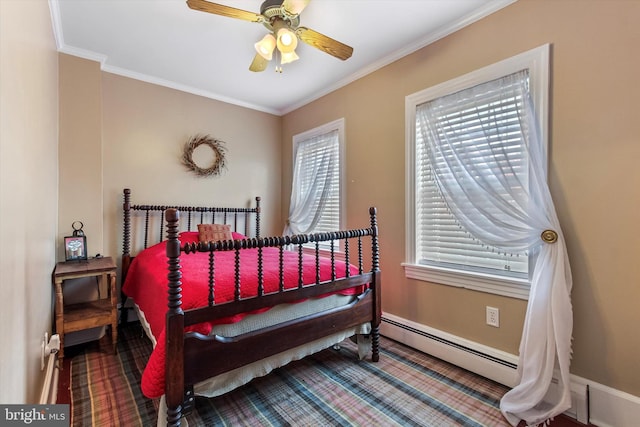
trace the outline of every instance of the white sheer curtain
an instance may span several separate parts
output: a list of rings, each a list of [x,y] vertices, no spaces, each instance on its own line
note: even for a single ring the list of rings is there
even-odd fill
[[[572,281],[565,243],[546,180],[543,151],[534,110],[527,86],[527,71],[517,73],[419,105],[416,112],[427,148],[429,160],[440,192],[457,220],[475,238],[506,253],[528,251],[535,263],[530,275],[531,287],[519,351],[518,376],[520,382],[501,399],[501,411],[514,427],[523,419],[531,426],[543,423],[571,407],[570,390],[570,359],[573,318],[570,296]],[[472,138],[460,138],[451,122],[449,112],[461,109],[478,117]],[[519,155],[505,150],[501,138],[523,137],[525,169],[518,165],[523,160],[511,161]],[[487,93],[497,93],[496,99],[507,99],[517,106],[511,121],[501,102],[487,102]],[[560,391],[553,402],[544,401],[555,373]]]
[[[296,151],[290,205],[288,219],[284,231],[285,235],[310,233],[315,229],[322,217],[325,208],[331,199],[332,192],[336,192],[332,184],[339,172],[339,134],[336,130],[309,139],[298,144]]]

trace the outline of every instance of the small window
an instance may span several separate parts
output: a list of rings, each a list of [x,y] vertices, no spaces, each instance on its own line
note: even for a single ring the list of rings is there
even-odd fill
[[[293,137],[294,160],[292,190],[289,215],[285,232],[289,234],[307,234],[334,231],[343,229],[343,202],[344,198],[343,181],[343,169],[342,164],[344,145],[344,120],[341,119],[300,134]],[[330,243],[326,242],[322,249],[329,249]]]
[[[548,86],[548,45],[406,97],[407,135],[407,261],[404,265],[407,277],[527,299],[529,288],[529,265],[531,261],[527,253],[506,253],[476,240],[459,223],[442,196],[433,174],[433,167],[438,167],[437,158],[448,156],[448,146],[463,144],[473,148],[465,153],[474,157],[475,173],[486,180],[495,179],[493,175],[482,172],[490,168],[502,168],[502,158],[495,157],[485,161],[484,152],[488,145],[500,148],[503,158],[508,158],[509,170],[504,169],[500,180],[507,194],[519,197],[527,192],[517,190],[529,182],[522,124],[519,119],[522,100],[512,96],[507,87],[513,81],[528,85],[535,105],[537,116],[542,119],[543,152],[546,153],[546,113]],[[430,127],[418,118],[426,116],[438,126]],[[429,147],[435,147],[439,156],[428,157]],[[431,138],[430,144],[425,143],[425,138]]]

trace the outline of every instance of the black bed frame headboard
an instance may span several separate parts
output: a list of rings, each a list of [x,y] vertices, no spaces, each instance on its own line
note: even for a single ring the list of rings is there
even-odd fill
[[[255,237],[260,238],[260,197],[255,197],[256,205],[251,208],[237,208],[202,206],[180,206],[158,205],[131,205],[131,190],[127,188],[123,190],[124,201],[123,206],[123,240],[122,263],[122,280],[123,282],[132,259],[131,248],[131,211],[143,211],[145,219],[143,228],[144,236],[144,249],[148,246],[150,231],[150,217],[154,215],[160,217],[159,226],[159,241],[163,240],[165,221],[165,210],[170,209],[177,209],[187,221],[186,229],[191,230],[193,224],[204,223],[210,218],[212,223],[216,221],[216,215],[222,215],[222,223],[226,224],[230,220],[233,231],[238,231],[238,226],[244,224],[244,233],[247,237],[250,233],[251,215],[255,215]]]

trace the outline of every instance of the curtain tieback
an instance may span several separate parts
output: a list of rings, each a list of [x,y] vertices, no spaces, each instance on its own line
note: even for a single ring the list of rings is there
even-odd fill
[[[554,230],[546,229],[548,230],[544,230],[541,234],[541,239],[546,243],[550,244],[555,243],[558,239],[558,234]]]

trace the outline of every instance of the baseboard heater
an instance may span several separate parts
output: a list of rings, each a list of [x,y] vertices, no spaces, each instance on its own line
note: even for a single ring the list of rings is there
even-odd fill
[[[57,364],[58,360],[57,354],[60,348],[60,338],[58,334],[52,335],[50,339],[48,339],[48,334],[46,334],[42,344],[41,355],[41,370],[46,370],[39,403],[42,404],[55,404],[57,399],[57,394],[59,371]]]
[[[517,382],[517,371],[518,356],[490,347],[414,322],[387,313],[383,313],[380,331],[382,335],[433,356],[509,387],[514,387]],[[584,384],[572,381],[571,387],[572,401],[572,407],[564,413],[586,424],[588,418],[588,387]],[[549,390],[550,394],[557,392],[557,381],[553,381]]]
[[[500,359],[492,355],[484,353],[475,349],[446,339],[428,332],[414,328],[402,323],[387,318],[383,318],[382,321],[394,326],[401,328],[412,333],[417,334],[423,337],[453,348],[485,359],[491,362],[499,364],[512,369],[517,369],[517,364]]]
[[[390,338],[490,379],[510,387],[515,386],[516,382],[517,356],[486,346],[404,319],[388,314],[384,314],[382,320],[381,333]]]

